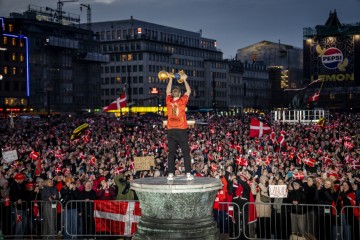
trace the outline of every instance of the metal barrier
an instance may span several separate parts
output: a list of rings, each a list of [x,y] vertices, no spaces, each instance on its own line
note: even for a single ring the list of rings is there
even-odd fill
[[[214,211],[214,218],[219,228],[220,236],[226,239],[291,239],[300,239],[300,235],[306,239],[329,240],[327,239],[341,240],[360,239],[360,206],[344,206],[338,214],[335,207],[328,205],[296,205],[280,203],[245,203],[242,207],[233,202],[221,202],[219,210]],[[80,238],[97,237],[131,237],[136,230],[136,225],[140,221],[141,211],[138,201],[130,201],[102,200],[88,201],[70,201],[63,207],[60,201],[33,201],[29,203],[24,202],[21,208],[15,209],[14,205],[0,202],[0,226],[4,239],[20,237],[29,238],[37,238],[41,237],[51,239],[63,237],[67,238],[76,237]],[[251,220],[252,207],[256,207],[257,221]]]
[[[74,236],[79,237],[108,237],[112,236],[123,237],[130,237],[135,233],[137,224],[140,220],[141,212],[139,201],[98,200],[91,200],[77,201],[70,201],[65,204],[63,216],[64,220],[64,230],[63,232],[64,238],[70,238]]]
[[[311,205],[301,204],[297,205],[280,203],[245,203],[242,212],[244,212],[243,217],[243,233],[246,239],[317,239],[322,240],[337,239],[338,227],[337,212],[335,207],[328,205]],[[257,220],[253,223],[247,224],[245,221],[251,207],[256,207]]]
[[[347,240],[356,239],[356,240],[360,239],[360,206],[346,206],[341,209],[340,217],[341,221],[341,228],[339,234],[341,238],[339,239]]]
[[[241,209],[238,204],[237,204],[233,202],[220,202],[219,205],[219,210],[214,210],[213,214],[215,222],[216,222],[221,236],[225,237],[227,239],[237,239],[240,237],[241,231],[241,224],[242,220],[241,215]]]
[[[4,201],[0,203],[0,227],[4,239],[17,237],[26,238],[42,237],[49,238],[54,238],[61,235],[62,225],[61,214],[62,216],[62,204],[58,201],[41,201],[23,202],[20,206],[5,202]]]

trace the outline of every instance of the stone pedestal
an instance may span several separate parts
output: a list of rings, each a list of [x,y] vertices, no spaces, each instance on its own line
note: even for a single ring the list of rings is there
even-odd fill
[[[187,181],[185,176],[175,177],[173,181],[168,181],[165,177],[157,178],[146,178],[134,180],[131,184],[131,188],[136,192],[139,198],[142,212],[141,219],[137,226],[137,230],[132,239],[137,240],[156,239],[193,239],[218,240],[219,234],[216,224],[213,219],[212,214],[213,205],[217,192],[222,186],[222,182],[218,179],[203,177],[196,177],[191,181]]]

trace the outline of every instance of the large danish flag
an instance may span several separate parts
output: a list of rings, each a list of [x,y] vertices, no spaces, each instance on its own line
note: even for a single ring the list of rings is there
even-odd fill
[[[256,119],[252,118],[251,120],[250,127],[250,137],[259,137],[263,136],[263,135],[271,132],[271,127],[264,123]]]
[[[103,111],[106,112],[110,111],[111,110],[118,110],[127,106],[126,99],[127,99],[126,97],[126,93],[123,93],[119,98],[114,101],[109,105],[108,106],[103,108]]]

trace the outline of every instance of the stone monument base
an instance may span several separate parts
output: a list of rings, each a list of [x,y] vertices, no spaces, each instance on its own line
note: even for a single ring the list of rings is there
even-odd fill
[[[140,205],[142,213],[141,219],[137,226],[137,230],[132,239],[137,240],[174,239],[215,240],[219,239],[219,231],[212,215],[213,211],[213,205],[217,191],[222,187],[221,181],[218,179],[202,177],[196,177],[191,181],[187,181],[185,176],[175,177],[173,181],[168,181],[165,177],[157,178],[146,178],[134,180],[131,184],[131,188],[136,191],[140,201]]]

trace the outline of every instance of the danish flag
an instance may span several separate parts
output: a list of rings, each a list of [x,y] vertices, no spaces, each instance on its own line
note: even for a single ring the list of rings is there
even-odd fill
[[[141,211],[139,202],[108,201],[96,200],[94,203],[94,211],[95,231],[109,234],[114,235],[130,236],[134,234],[137,228],[137,224],[140,220],[141,216]]]
[[[111,110],[118,110],[127,106],[126,99],[127,101],[126,94],[127,93],[123,93],[119,98],[114,101],[109,105],[108,106],[103,108],[103,111],[106,112],[110,111]]]
[[[250,137],[259,137],[263,136],[263,135],[271,132],[271,127],[264,123],[256,119],[252,118],[251,120],[250,127]]]
[[[30,158],[33,160],[37,160],[40,156],[40,154],[38,152],[34,151],[33,150],[30,154]]]
[[[308,100],[308,102],[314,102],[318,101],[320,95],[320,91],[318,91],[314,93],[315,94],[311,96]]]

